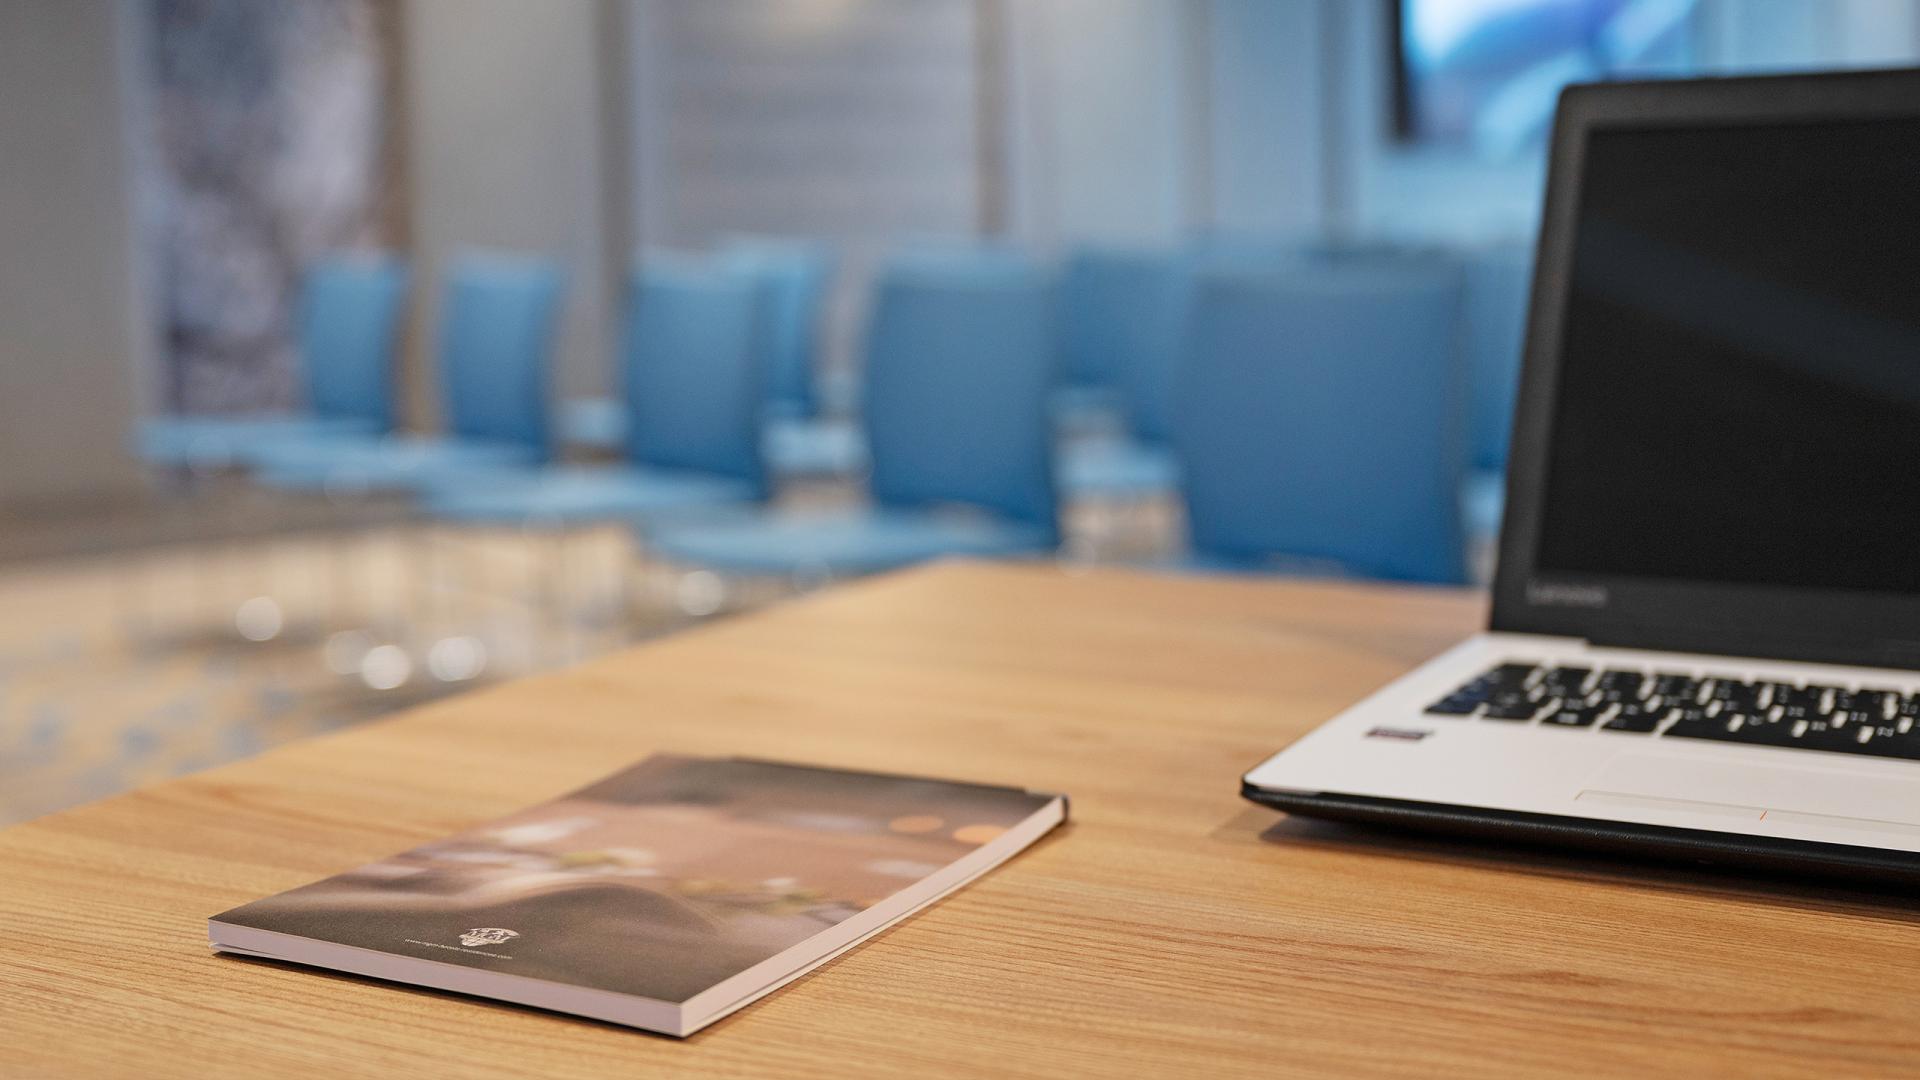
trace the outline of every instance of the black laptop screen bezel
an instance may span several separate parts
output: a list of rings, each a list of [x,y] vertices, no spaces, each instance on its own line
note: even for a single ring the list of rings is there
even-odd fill
[[[1594,129],[1720,126],[1920,116],[1920,68],[1885,71],[1584,85],[1564,90],[1554,129],[1516,411],[1490,626],[1495,631],[1574,636],[1602,645],[1792,660],[1920,669],[1920,594],[1769,587],[1598,575],[1536,574],[1553,415],[1587,138]]]

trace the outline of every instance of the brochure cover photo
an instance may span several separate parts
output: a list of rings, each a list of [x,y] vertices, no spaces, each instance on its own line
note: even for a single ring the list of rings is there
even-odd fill
[[[698,1005],[720,1016],[1004,860],[1064,818],[1064,799],[1017,789],[744,760],[657,756],[560,799],[215,917],[209,925],[214,946],[582,1012],[593,1010],[539,997],[538,982],[586,990],[603,1006],[615,995],[683,1007],[674,1023],[653,1024],[645,1010],[605,1018],[668,1030],[713,1018],[683,1015],[691,1002],[746,974],[754,979]],[[471,979],[437,968],[474,969]],[[395,964],[391,958],[412,958],[430,965]],[[386,954],[381,963],[353,954]]]

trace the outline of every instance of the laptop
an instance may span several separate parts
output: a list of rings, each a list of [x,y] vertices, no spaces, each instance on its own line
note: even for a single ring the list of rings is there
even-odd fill
[[[1575,86],[1564,91],[1555,123],[1488,628],[1339,715],[1243,776],[1246,797],[1290,813],[1775,869],[1920,880],[1920,70]]]

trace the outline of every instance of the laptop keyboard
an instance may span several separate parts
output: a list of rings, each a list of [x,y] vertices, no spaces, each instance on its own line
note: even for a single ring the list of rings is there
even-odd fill
[[[1892,690],[1715,677],[1606,668],[1504,663],[1474,678],[1426,709],[1427,715],[1498,722],[1704,740],[1920,760],[1920,694]]]

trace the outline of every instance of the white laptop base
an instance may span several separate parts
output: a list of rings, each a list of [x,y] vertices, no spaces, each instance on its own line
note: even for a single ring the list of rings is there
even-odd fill
[[[1742,848],[1739,861],[1798,866],[1823,862],[1831,869],[1920,874],[1920,762],[1608,730],[1597,724],[1578,728],[1427,713],[1425,708],[1497,665],[1509,662],[1791,683],[1920,692],[1920,672],[1900,671],[1592,647],[1577,639],[1488,632],[1475,636],[1352,707],[1245,775],[1242,792],[1255,801],[1309,815],[1472,831],[1475,821],[1498,826],[1502,836],[1531,826],[1538,837],[1613,849],[1700,856],[1720,847]]]

